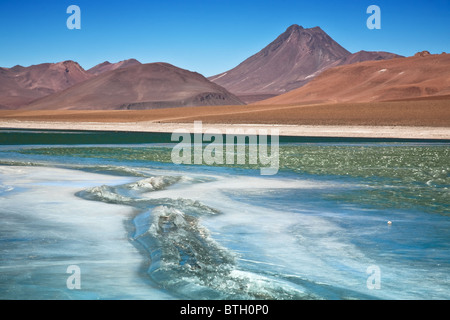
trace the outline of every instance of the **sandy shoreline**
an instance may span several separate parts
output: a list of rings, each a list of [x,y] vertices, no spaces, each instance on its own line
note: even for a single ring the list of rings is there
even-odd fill
[[[0,110],[0,128],[110,131],[159,132],[173,133],[177,128],[193,132],[194,121],[202,121],[203,129],[223,133],[228,129],[278,129],[280,136],[386,138],[409,139],[441,139],[450,140],[450,99],[439,100],[429,99],[410,101],[326,104],[316,105],[260,105],[191,107],[139,110]]]
[[[216,123],[212,124],[202,123],[201,127],[203,132],[207,131],[211,133],[227,133],[227,130],[242,130],[248,134],[253,128],[258,134],[260,129],[266,129],[268,134],[275,134],[277,129],[280,136],[333,137],[382,138],[415,139],[433,139],[450,140],[450,128],[444,127],[423,127],[401,126],[376,126],[312,125],[281,125],[259,124],[222,124]],[[194,123],[163,123],[151,121],[129,122],[116,122],[112,123],[102,122],[77,122],[43,121],[32,121],[4,120],[0,122],[0,129],[28,129],[51,130],[73,130],[96,131],[117,131],[140,132],[173,133],[176,130],[185,130],[189,132],[194,132]]]

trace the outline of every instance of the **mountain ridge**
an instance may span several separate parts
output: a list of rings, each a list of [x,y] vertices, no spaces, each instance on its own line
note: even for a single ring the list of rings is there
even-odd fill
[[[331,38],[319,27],[306,29],[298,25],[293,25],[260,51],[245,60],[233,69],[209,78],[211,81],[215,82],[236,94],[280,94],[298,87],[303,83],[308,81],[307,77],[345,57],[351,54]],[[322,55],[324,59],[317,59],[317,55]],[[319,46],[318,42],[323,42],[325,46]]]
[[[68,88],[80,82],[82,82],[92,77],[76,61],[68,60],[57,63],[44,63],[25,67],[18,65],[11,68],[1,68],[0,75],[0,104],[7,108],[16,108],[25,105],[34,100],[57,92]]]
[[[340,65],[369,60],[382,59],[388,59],[401,56],[392,53],[360,51],[352,54],[335,41],[324,31],[320,27],[306,28],[295,24],[290,26],[271,43],[255,54],[245,60],[232,69],[208,78],[240,97],[254,100],[258,100],[258,96],[274,96],[285,93],[303,86],[309,82],[319,74],[329,68]]]
[[[94,75],[98,75],[104,72],[106,72],[114,70],[121,68],[125,68],[130,66],[137,65],[141,64],[142,63],[132,57],[131,59],[123,60],[116,63],[112,63],[108,61],[98,64],[95,66],[87,70],[87,72]]]
[[[126,109],[130,110],[205,105],[238,105],[244,103],[220,86],[209,81],[205,77],[198,73],[179,68],[167,63],[137,64],[126,68],[120,68],[103,73],[88,80],[77,84],[65,90],[37,100],[23,108],[27,110],[52,109],[83,110],[101,109],[106,110],[113,110]]]
[[[234,103],[252,103],[263,100],[269,99],[304,86],[328,69],[338,66],[357,63],[370,60],[385,60],[403,57],[392,53],[380,51],[360,51],[352,54],[335,41],[324,31],[319,27],[305,28],[294,23],[260,51],[246,59],[232,69],[207,79],[224,89],[213,88],[210,93],[192,91],[201,95],[196,98],[190,97],[190,101],[179,102],[175,89],[172,104],[176,106],[197,103],[202,106],[207,100],[214,104],[222,99]],[[44,101],[52,101],[52,99],[41,99],[58,93],[78,84],[110,72],[131,68],[143,64],[135,59],[128,59],[113,63],[106,61],[102,62],[87,70],[83,69],[77,62],[69,60],[56,63],[46,63],[25,67],[18,65],[11,68],[0,68],[0,109],[9,109],[22,108],[28,105],[35,106]],[[129,101],[123,101],[122,108],[139,108],[156,107],[156,100],[149,97],[147,102],[136,97]],[[170,99],[166,97],[158,103],[160,107],[170,107]],[[128,87],[135,91],[140,91],[126,81]],[[134,95],[115,88],[129,97]],[[92,91],[92,103],[98,100]]]
[[[376,61],[367,61],[334,67],[325,71],[306,85],[281,95],[257,103],[261,104],[325,103],[358,102],[389,101],[439,97],[444,97],[450,95],[450,54],[418,55],[411,57],[399,58]]]

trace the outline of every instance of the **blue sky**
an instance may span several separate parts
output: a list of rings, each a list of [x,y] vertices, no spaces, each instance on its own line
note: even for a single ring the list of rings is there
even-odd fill
[[[319,26],[341,45],[352,53],[361,50],[386,51],[408,56],[425,49],[433,53],[450,52],[450,0],[387,0],[351,0],[347,1],[295,0],[172,0],[164,1],[48,0],[44,1],[30,0],[0,0],[0,67],[11,67],[18,64],[25,66],[41,63],[74,60],[86,69],[104,61],[116,62],[124,59],[135,58],[144,63],[164,61],[209,77],[232,68],[267,45],[294,23],[307,28]],[[370,30],[366,27],[367,7],[374,4],[381,8],[381,30]],[[81,30],[70,30],[66,27],[67,7],[73,4],[81,8]]]

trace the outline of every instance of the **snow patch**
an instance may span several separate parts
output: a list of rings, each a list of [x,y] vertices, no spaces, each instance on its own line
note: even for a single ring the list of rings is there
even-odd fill
[[[215,78],[210,81],[214,81],[218,79],[219,79],[227,74],[227,72],[224,73],[216,78]]]

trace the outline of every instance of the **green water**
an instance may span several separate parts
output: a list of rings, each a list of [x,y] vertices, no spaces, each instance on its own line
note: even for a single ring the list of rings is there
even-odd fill
[[[167,135],[131,133],[57,132],[13,131],[0,132],[0,201],[1,205],[0,250],[0,298],[124,298],[264,299],[450,299],[450,174],[450,143],[446,141],[405,141],[358,139],[284,138],[279,147],[279,170],[274,176],[260,176],[259,165],[243,164],[202,165],[177,165],[172,162],[171,153],[174,146]],[[65,287],[65,279],[58,268],[80,263],[76,256],[82,256],[83,284],[85,291],[68,292]],[[374,265],[381,270],[381,289],[373,290],[366,287],[367,268]],[[18,272],[18,267],[26,271],[25,276]],[[121,282],[119,288],[111,278]],[[134,257],[123,261],[122,256]]]
[[[365,191],[358,193],[350,193],[336,200],[351,200],[354,196],[364,203],[380,207],[411,208],[420,207],[434,213],[449,214],[450,182],[450,148],[444,145],[397,144],[374,143],[363,145],[358,144],[354,145],[344,144],[340,145],[314,144],[281,145],[279,157],[280,168],[281,172],[292,172],[317,176],[333,177],[342,181],[348,178],[357,178],[368,187]],[[129,162],[147,162],[172,163],[171,154],[172,148],[167,146],[145,147],[66,147],[32,148],[20,150],[19,154],[58,157],[80,158],[124,161]],[[246,169],[257,169],[259,165],[249,165],[247,156],[246,164],[237,167]],[[224,165],[224,167],[236,167],[237,165]]]

